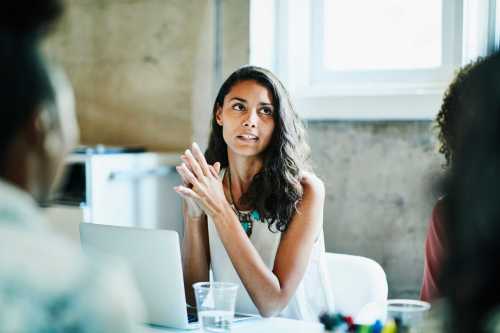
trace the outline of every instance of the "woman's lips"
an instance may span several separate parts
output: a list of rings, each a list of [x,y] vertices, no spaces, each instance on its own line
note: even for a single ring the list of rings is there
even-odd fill
[[[248,141],[257,141],[258,139],[258,137],[252,134],[241,134],[243,135],[238,135],[237,138],[241,140]]]

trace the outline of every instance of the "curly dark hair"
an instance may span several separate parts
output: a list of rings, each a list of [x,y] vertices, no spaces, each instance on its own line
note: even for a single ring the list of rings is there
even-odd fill
[[[441,107],[436,117],[435,123],[436,121],[435,127],[438,131],[438,136],[439,144],[438,151],[445,156],[445,161],[444,168],[449,168],[452,164],[455,148],[456,150],[456,137],[461,129],[457,127],[457,119],[459,118],[462,111],[462,104],[460,103],[462,87],[469,77],[471,70],[472,70],[485,60],[481,57],[476,60],[464,66],[458,70],[454,79],[445,92]]]
[[[269,145],[264,153],[264,164],[262,170],[254,176],[248,190],[240,198],[239,203],[246,206],[254,207],[264,219],[268,221],[269,230],[274,231],[285,232],[296,210],[297,204],[301,200],[303,193],[301,182],[301,172],[310,170],[310,149],[305,139],[305,131],[302,123],[295,111],[285,87],[275,75],[266,69],[254,66],[244,66],[232,73],[222,85],[215,100],[213,108],[212,129],[207,150],[205,154],[208,163],[220,162],[222,167],[228,167],[227,145],[223,138],[222,127],[216,123],[216,110],[223,105],[225,97],[234,85],[243,81],[254,81],[267,88],[271,95],[274,108],[279,112],[274,112],[275,127]],[[275,231],[270,227],[275,226]]]

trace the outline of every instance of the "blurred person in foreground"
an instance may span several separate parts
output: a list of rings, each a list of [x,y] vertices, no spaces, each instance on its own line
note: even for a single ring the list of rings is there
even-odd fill
[[[456,125],[464,128],[462,134],[456,138],[458,148],[455,152],[454,165],[447,185],[450,196],[449,207],[446,212],[451,223],[447,223],[447,233],[449,237],[448,254],[443,273],[443,292],[450,305],[450,319],[449,331],[460,332],[500,332],[500,284],[499,280],[500,272],[500,112],[500,53],[495,53],[480,64],[470,73],[470,77],[463,86],[462,98],[460,102],[462,109],[461,116]]]
[[[438,131],[439,151],[445,158],[445,162],[443,168],[445,178],[452,168],[454,158],[457,147],[457,139],[467,128],[468,124],[464,123],[458,126],[462,117],[463,107],[464,90],[463,85],[469,83],[469,77],[475,68],[481,64],[485,59],[479,58],[461,68],[448,88],[444,96],[443,101],[435,122],[435,126]],[[425,301],[434,302],[442,298],[441,276],[443,269],[443,264],[446,254],[445,250],[447,238],[444,212],[447,201],[446,189],[442,189],[439,198],[433,208],[430,218],[425,242],[424,265],[424,270],[420,294],[420,298]]]
[[[125,268],[117,264],[107,269],[89,261],[82,255],[78,246],[50,232],[44,222],[38,205],[47,201],[52,186],[57,180],[65,156],[78,141],[78,128],[75,115],[73,94],[69,83],[61,71],[49,67],[40,53],[38,42],[62,13],[62,4],[57,0],[36,1],[22,0],[2,2],[0,13],[0,98],[2,105],[0,112],[0,332],[131,332],[143,318],[143,307],[139,296]]]
[[[447,203],[443,208],[443,215],[446,221],[444,226],[447,237],[442,278],[440,282],[444,298],[440,312],[434,312],[434,323],[441,322],[438,326],[424,328],[424,332],[442,331],[449,332],[500,332],[500,290],[499,286],[500,266],[500,173],[500,54],[496,53],[488,57],[471,69],[460,88],[456,108],[460,116],[454,123],[456,133],[453,163],[444,184]]]

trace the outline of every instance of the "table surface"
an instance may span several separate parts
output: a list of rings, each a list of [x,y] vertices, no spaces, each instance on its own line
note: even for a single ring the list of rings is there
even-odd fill
[[[255,319],[233,323],[231,333],[261,332],[288,333],[298,332],[303,333],[322,333],[324,332],[322,324],[295,320],[282,318],[261,318]],[[141,326],[138,332],[143,333],[179,332],[192,333],[198,333],[203,331],[201,329],[191,330],[185,330],[166,328],[155,328],[147,326]]]

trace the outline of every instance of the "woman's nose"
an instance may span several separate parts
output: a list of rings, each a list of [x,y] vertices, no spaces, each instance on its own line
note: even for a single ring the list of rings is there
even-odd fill
[[[249,112],[248,116],[245,120],[243,124],[243,127],[251,128],[255,128],[258,120],[258,117],[256,112]]]
[[[251,128],[255,128],[256,126],[256,124],[255,123],[251,123],[247,121],[245,121],[243,125],[245,127]]]

